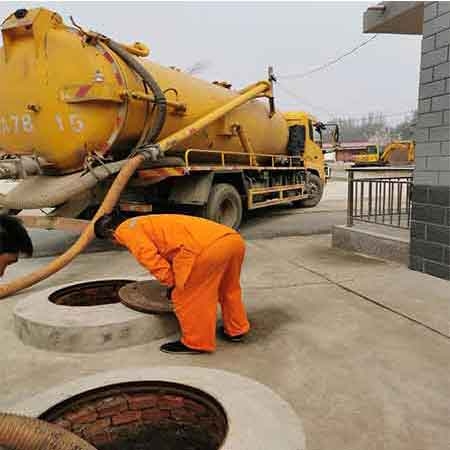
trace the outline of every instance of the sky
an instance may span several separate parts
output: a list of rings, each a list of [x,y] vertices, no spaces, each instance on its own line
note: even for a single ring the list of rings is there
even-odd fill
[[[143,42],[151,49],[150,58],[163,65],[172,65],[188,70],[200,64],[200,71],[195,75],[208,81],[226,80],[238,89],[261,79],[266,79],[268,66],[272,65],[281,83],[276,88],[276,105],[282,110],[307,110],[323,121],[337,116],[359,118],[371,112],[380,112],[388,115],[388,119],[393,125],[403,118],[403,113],[417,109],[421,36],[395,35],[382,34],[353,54],[332,66],[303,78],[282,78],[313,69],[347,52],[372,36],[362,33],[363,14],[367,7],[378,2],[182,2],[0,2],[0,20],[19,8],[42,6],[58,11],[68,23],[70,14],[84,28],[95,30],[124,43]]]

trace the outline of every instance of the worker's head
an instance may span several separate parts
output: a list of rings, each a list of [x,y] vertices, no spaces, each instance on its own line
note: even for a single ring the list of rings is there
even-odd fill
[[[94,231],[97,238],[102,239],[113,239],[115,230],[126,218],[121,215],[117,210],[114,210],[110,213],[104,215],[97,219],[94,225]]]
[[[33,252],[33,247],[32,242],[26,230],[21,221],[14,217],[13,217],[2,214],[0,216],[0,276],[3,276],[7,266],[16,263],[21,253],[27,256],[31,256]]]

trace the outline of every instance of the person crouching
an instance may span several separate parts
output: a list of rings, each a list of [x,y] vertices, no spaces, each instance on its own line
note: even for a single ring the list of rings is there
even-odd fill
[[[183,215],[166,214],[143,216],[126,220],[116,213],[101,216],[95,223],[95,233],[98,238],[110,239],[127,248],[141,264],[164,285],[169,289],[174,307],[174,311],[181,327],[181,340],[161,345],[161,351],[169,353],[192,354],[215,351],[216,345],[216,326],[217,304],[221,305],[224,326],[220,331],[223,338],[233,342],[240,341],[249,330],[250,326],[243,303],[240,282],[240,274],[245,252],[245,244],[241,236],[233,229],[205,219]]]

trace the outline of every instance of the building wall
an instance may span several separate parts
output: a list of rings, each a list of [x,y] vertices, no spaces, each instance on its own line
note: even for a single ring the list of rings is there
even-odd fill
[[[353,149],[347,149],[337,150],[336,153],[336,161],[349,162],[353,162],[355,159],[357,155],[364,154],[364,150],[362,147],[361,149],[357,149],[351,150]]]
[[[418,113],[419,113],[416,131],[416,166],[413,192],[410,258],[410,267],[415,270],[425,272],[438,277],[450,280],[450,110],[450,2],[426,2],[424,10],[424,16]]]

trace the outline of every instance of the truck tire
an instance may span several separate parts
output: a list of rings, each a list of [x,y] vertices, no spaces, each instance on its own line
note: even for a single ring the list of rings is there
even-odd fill
[[[211,189],[204,213],[204,217],[235,229],[238,229],[242,221],[243,209],[242,200],[236,188],[232,185],[225,183],[219,183],[213,185]]]
[[[322,197],[323,193],[323,183],[319,176],[313,174],[309,174],[308,181],[308,189],[310,190],[311,194],[310,198],[307,199],[294,201],[293,204],[296,207],[313,207],[317,205],[320,201]]]

